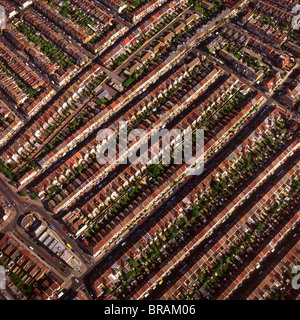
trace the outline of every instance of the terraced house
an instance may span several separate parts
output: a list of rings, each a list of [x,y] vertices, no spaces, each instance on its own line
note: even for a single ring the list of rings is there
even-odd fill
[[[6,9],[6,26],[0,33],[0,272],[6,271],[7,288],[0,290],[0,299],[51,300],[111,300],[109,312],[118,312],[116,300],[146,300],[154,306],[161,300],[177,300],[175,311],[189,311],[188,317],[192,315],[187,300],[194,306],[196,317],[207,307],[204,303],[197,312],[197,300],[299,300],[300,230],[299,189],[300,36],[295,14],[296,0],[202,0],[0,0],[0,4]]]

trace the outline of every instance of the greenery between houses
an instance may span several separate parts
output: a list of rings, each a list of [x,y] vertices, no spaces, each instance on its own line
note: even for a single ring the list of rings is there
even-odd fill
[[[117,283],[110,288],[110,293],[118,298],[123,297],[130,293],[131,289],[138,284],[139,280],[143,279],[153,270],[159,267],[160,263],[165,259],[179,246],[181,241],[188,239],[197,230],[204,225],[217,209],[226,205],[226,201],[243,185],[247,183],[247,180],[263,167],[270,157],[271,153],[275,154],[289,138],[287,122],[282,121],[277,121],[270,135],[263,134],[264,138],[249,152],[247,156],[241,155],[240,159],[235,164],[224,177],[213,180],[210,186],[210,190],[200,196],[197,201],[181,214],[170,219],[165,226],[164,230],[139,248],[140,256],[138,259],[129,258],[128,260],[130,267],[120,267],[121,273]],[[265,219],[252,225],[253,233],[246,233],[246,240],[243,238],[242,244],[245,245],[248,240],[252,243],[254,238],[258,239],[267,228],[266,222],[270,221]],[[232,251],[219,261],[220,263],[224,261],[229,264],[232,264],[235,256],[244,252],[240,242]],[[224,268],[220,268],[216,261],[212,274],[218,279],[224,276]],[[201,276],[199,279],[208,290],[213,288],[213,281],[209,278]],[[275,206],[270,209],[275,215],[287,207],[285,202],[285,206]],[[293,184],[293,190],[299,189],[299,182]],[[294,190],[290,195],[293,199],[295,195]],[[191,293],[184,297],[192,298]]]

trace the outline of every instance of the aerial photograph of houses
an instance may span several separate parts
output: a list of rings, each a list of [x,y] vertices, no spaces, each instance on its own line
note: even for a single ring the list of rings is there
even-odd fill
[[[182,314],[200,316],[199,300],[300,300],[300,153],[299,148],[300,102],[300,5],[297,0],[0,0],[0,304],[6,300],[96,300],[103,315]],[[144,309],[151,303],[151,308],[142,311],[138,301],[134,308],[129,300],[141,301]],[[167,309],[156,308],[157,303],[168,300]]]

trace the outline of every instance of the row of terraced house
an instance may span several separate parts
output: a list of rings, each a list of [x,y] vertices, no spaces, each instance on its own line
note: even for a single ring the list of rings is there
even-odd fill
[[[35,150],[39,146],[38,141],[41,142],[48,137],[49,133],[48,131],[55,122],[60,120],[64,115],[64,110],[68,107],[68,103],[77,98],[81,92],[85,87],[94,77],[102,72],[100,65],[95,64],[81,76],[77,80],[74,84],[67,89],[51,106],[44,111],[39,119],[30,125],[19,139],[17,140],[4,151],[1,156],[3,160],[9,163],[18,163],[21,158],[21,154],[27,154]],[[30,178],[30,174],[26,174],[23,178],[21,182],[25,181]],[[69,141],[73,141],[71,137]]]
[[[106,267],[105,271],[94,280],[94,288],[97,296],[105,295],[105,299],[115,299],[115,294],[119,290],[125,275],[133,274],[132,265],[136,271],[142,257],[150,256],[153,250],[149,247],[157,241],[161,242],[166,237],[162,235],[173,225],[188,214],[201,198],[212,199],[210,186],[212,181],[220,181],[228,176],[231,170],[236,169],[239,162],[256,148],[256,141],[262,141],[264,136],[272,131],[278,121],[285,118],[285,114],[280,109],[275,108],[265,121],[261,121],[257,127],[228,155],[223,160],[220,164],[214,167],[193,187],[192,191],[173,207],[167,210],[165,215],[157,222],[151,222],[146,231],[142,231],[140,239],[122,253],[118,260]],[[246,181],[238,189],[234,189],[234,194],[227,200],[223,199],[223,203],[217,205],[217,210],[212,208],[209,214],[209,208],[204,211],[205,215],[197,226],[201,229],[189,240],[184,242],[183,246],[178,245],[180,241],[169,240],[168,246],[162,246],[159,260],[155,260],[155,266],[154,270],[148,263],[146,274],[136,277],[128,276],[127,282],[131,288],[127,293],[131,299],[140,299],[147,296],[153,290],[161,284],[166,276],[177,267],[181,265],[190,254],[195,249],[212,234],[213,230],[226,221],[239,207],[276,169],[280,167],[289,156],[293,155],[294,151],[298,146],[298,142],[294,138],[272,159],[272,163],[260,170],[258,175],[254,175],[252,181]],[[193,274],[202,266],[207,267],[226,249],[228,244],[232,242],[233,230],[238,233],[245,229],[237,224],[237,219],[232,223],[233,229],[227,228],[228,232],[215,239],[216,244],[209,245],[210,241],[201,252],[201,256],[194,255],[191,264],[179,279],[165,291],[160,294],[165,299],[177,299],[183,288],[187,295],[191,291],[195,283]],[[276,190],[283,191],[282,186],[289,185],[296,178],[298,170],[296,166],[290,170],[281,182],[277,183],[275,187],[267,193],[270,197],[265,196],[261,199],[269,204]],[[299,215],[294,213],[287,224],[283,228],[283,233],[278,233],[271,245],[264,253],[265,256],[299,219]],[[245,271],[244,278],[262,257],[258,255],[257,260],[251,262],[252,266]],[[223,287],[227,294],[221,296],[223,300],[235,287]],[[255,216],[255,212],[249,210],[249,221]],[[159,263],[163,261],[163,256],[168,257],[166,262],[160,268]],[[241,218],[243,225],[247,219]],[[234,286],[238,284],[239,280],[235,280]],[[203,291],[204,296],[209,293]],[[252,180],[251,175],[247,179]],[[168,248],[168,252],[163,248]],[[261,212],[261,206],[258,207]]]

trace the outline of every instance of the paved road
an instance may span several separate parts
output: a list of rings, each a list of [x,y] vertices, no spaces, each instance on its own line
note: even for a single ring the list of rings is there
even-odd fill
[[[17,195],[15,191],[4,179],[0,178],[0,192],[4,193],[8,201],[13,204],[16,210],[16,214],[8,225],[4,228],[4,232],[10,232],[21,239],[28,246],[32,246],[36,254],[40,255],[50,267],[59,271],[62,266],[58,261],[54,261],[49,253],[44,248],[37,246],[29,236],[24,232],[22,228],[18,226],[18,220],[22,214],[32,211],[38,212],[44,219],[55,227],[58,235],[72,246],[85,265],[86,270],[83,274],[78,276],[78,283],[74,278],[72,274],[74,272],[66,268],[67,272],[63,276],[72,281],[70,287],[73,291],[82,288],[86,285],[90,292],[90,279],[97,272],[101,273],[106,264],[115,261],[122,252],[119,245],[112,248],[96,262],[82,251],[75,239],[71,239],[63,230],[63,227],[57,219],[44,209],[40,203],[31,201],[27,201],[23,198]],[[142,233],[146,232],[149,226],[149,220],[157,219],[161,217],[162,211],[177,201],[176,197],[171,204],[167,200],[147,219],[145,219],[143,223],[131,230],[131,233],[124,237],[123,241],[127,241],[128,245],[132,244],[140,237]],[[219,151],[211,161],[207,165],[208,168],[215,165],[215,163],[224,159],[225,153]],[[236,138],[234,141],[230,140],[221,151],[226,149],[226,153],[230,151],[239,142]],[[219,63],[213,56],[209,55],[210,60],[211,59],[228,73],[233,73],[231,69]],[[55,99],[75,81],[82,72],[86,72],[87,68],[84,68],[69,84],[54,97]],[[251,88],[257,90],[248,80],[237,75],[238,77]],[[243,129],[246,133],[250,131],[255,122],[251,120],[250,125]],[[180,190],[180,194],[183,190],[190,191],[190,184]],[[38,116],[37,114],[28,124],[31,124]],[[45,110],[53,100],[42,109]],[[274,101],[268,95],[269,99],[268,102]],[[90,53],[84,52],[92,58]],[[111,73],[111,76],[113,79],[115,74]],[[81,45],[77,48],[82,51]],[[137,98],[134,98],[132,101],[133,104]],[[165,77],[164,74],[158,81]],[[93,60],[98,61],[99,57]],[[115,77],[120,81],[122,79]],[[146,92],[152,87],[151,85]],[[86,143],[87,139],[83,142]]]
[[[134,244],[147,230],[149,228],[149,224],[154,223],[164,215],[170,208],[175,206],[180,199],[184,198],[187,193],[189,193],[193,185],[192,181],[188,181],[188,183],[182,186],[173,194],[171,199],[165,199],[163,203],[159,206],[151,216],[145,218],[141,224],[130,230],[130,233],[123,237],[122,242],[126,242],[126,246],[123,251],[125,252],[127,248]],[[245,137],[253,130],[253,126],[259,121],[261,121],[271,112],[271,108],[268,109],[262,108],[260,113],[256,115],[252,121],[249,121],[247,125],[243,127],[239,134],[236,135],[234,140],[229,140],[215,155],[206,165],[205,170],[202,175],[206,175],[209,171],[217,165],[239,144],[243,141]],[[98,258],[98,262],[92,272],[87,271],[85,281],[86,286],[91,290],[90,280],[96,276],[101,274],[107,267],[120,257],[121,257],[123,253],[120,246],[114,245],[101,256]],[[192,180],[196,182],[200,177],[193,177]]]
[[[88,258],[83,252],[76,241],[68,236],[63,229],[63,226],[56,220],[52,217],[50,213],[45,210],[38,202],[28,201],[22,197],[17,195],[16,193],[3,178],[0,178],[0,192],[4,194],[7,200],[16,210],[16,214],[8,224],[4,227],[3,232],[9,232],[19,238],[28,246],[32,246],[37,254],[55,270],[57,270],[64,275],[62,276],[69,277],[72,273],[79,277],[86,271],[88,266],[92,265],[93,260]],[[37,245],[33,240],[22,228],[19,224],[20,217],[24,214],[31,212],[37,212],[47,224],[51,224],[55,227],[55,231],[58,235],[65,243],[69,243],[75,251],[82,263],[81,271],[75,271],[64,265],[64,263],[59,261],[58,259],[54,260],[46,249]],[[66,273],[62,271],[61,268],[65,269]]]
[[[249,278],[244,280],[238,288],[229,296],[229,300],[245,300],[255,287],[260,284],[265,277],[270,273],[270,265],[273,269],[275,260],[277,264],[280,259],[281,259],[288,253],[292,246],[296,244],[300,236],[300,224],[298,223],[290,232],[276,247],[267,257],[260,265],[260,268],[254,270],[253,274]]]
[[[180,278],[191,266],[204,249],[209,245],[211,248],[218,240],[219,242],[218,235],[227,231],[227,229],[238,217],[243,215],[250,208],[257,202],[267,193],[271,186],[275,185],[286,173],[289,169],[295,165],[299,156],[299,152],[288,159],[288,161],[283,164],[260,186],[238,207],[234,210],[232,214],[227,218],[225,222],[220,225],[213,231],[211,235],[201,242],[196,248],[191,251],[189,256],[181,263],[182,268],[177,268],[175,273],[174,271],[168,276],[164,279],[164,284],[158,287],[151,293],[147,299],[156,299],[163,296],[164,292],[168,290],[170,286],[176,282],[176,280]]]

